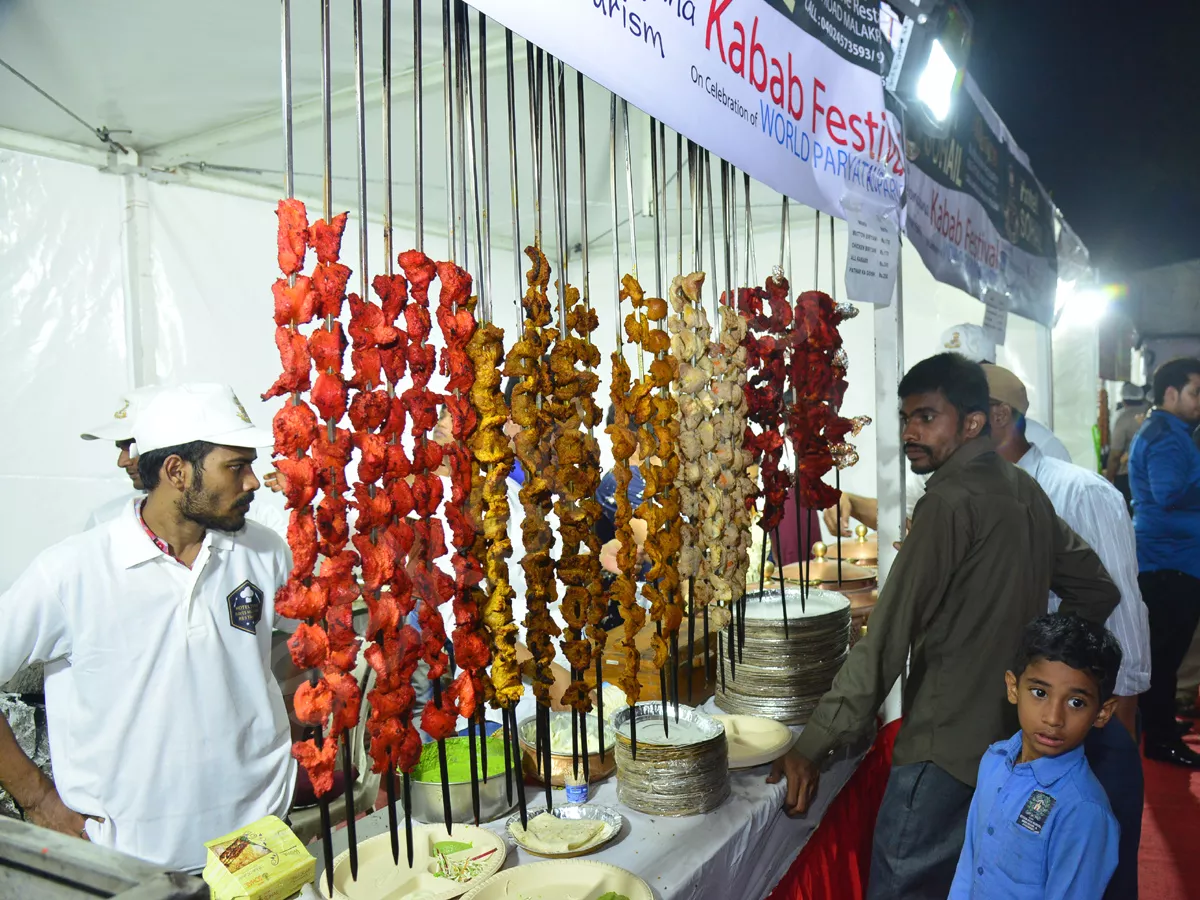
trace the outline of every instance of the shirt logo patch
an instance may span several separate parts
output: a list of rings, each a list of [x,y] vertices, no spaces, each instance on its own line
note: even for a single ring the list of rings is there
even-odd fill
[[[1052,796],[1040,791],[1035,791],[1029,798],[1017,820],[1018,825],[1036,834],[1040,833],[1056,801]]]
[[[256,634],[256,627],[262,616],[264,595],[261,589],[250,581],[245,581],[227,596],[227,604],[229,612],[231,627],[252,634]]]

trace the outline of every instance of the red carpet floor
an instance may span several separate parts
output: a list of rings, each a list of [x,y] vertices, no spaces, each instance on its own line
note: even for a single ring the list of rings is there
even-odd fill
[[[1200,897],[1200,773],[1144,759],[1145,805],[1139,861],[1139,892],[1142,897],[1157,900],[1187,900]],[[1200,752],[1200,737],[1191,734],[1187,739],[1191,748]]]

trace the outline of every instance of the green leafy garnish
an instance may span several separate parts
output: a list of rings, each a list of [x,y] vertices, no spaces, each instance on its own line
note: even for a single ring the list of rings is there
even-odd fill
[[[463,851],[473,849],[473,844],[455,841],[444,841],[435,844],[434,848],[436,852],[449,856]]]
[[[630,900],[626,895],[619,894],[613,891],[609,891],[597,899],[600,900]]]

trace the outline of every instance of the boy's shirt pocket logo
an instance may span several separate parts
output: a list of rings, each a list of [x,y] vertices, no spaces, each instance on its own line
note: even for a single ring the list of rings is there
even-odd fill
[[[1036,791],[1031,794],[1017,820],[1018,825],[1035,834],[1040,834],[1056,801],[1052,796],[1040,791]]]

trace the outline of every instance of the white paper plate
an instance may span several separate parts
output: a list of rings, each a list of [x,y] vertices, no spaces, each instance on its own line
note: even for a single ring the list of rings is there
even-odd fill
[[[358,844],[358,879],[352,881],[348,849],[334,860],[334,900],[451,900],[481,884],[500,869],[506,859],[507,847],[502,838],[487,830],[467,825],[455,825],[450,836],[443,825],[414,825],[414,866],[409,869],[404,833],[400,834],[400,858],[398,866],[393,860],[389,833],[383,833]],[[470,849],[448,854],[450,861],[460,861],[491,853],[479,862],[479,870],[469,881],[457,882],[438,876],[437,845],[445,842],[471,844]],[[319,883],[323,897],[330,898],[322,867],[318,863]]]
[[[716,715],[715,719],[724,725],[728,745],[729,769],[741,769],[754,767],[772,762],[787,752],[797,738],[787,726],[770,719],[746,715]]]
[[[586,855],[605,845],[620,833],[624,820],[622,815],[614,809],[592,805],[580,805],[578,806],[560,806],[551,810],[551,814],[561,819],[574,820],[588,820],[603,823],[603,829],[590,841],[585,845],[564,853],[548,853],[533,849],[527,845],[518,837],[516,829],[520,827],[520,817],[519,813],[512,816],[507,820],[506,829],[516,843],[527,852],[533,855],[553,859],[568,859]],[[528,810],[527,821],[545,812],[544,808]]]
[[[628,871],[608,864],[583,860],[563,860],[520,866],[497,874],[468,894],[464,900],[565,900],[595,900],[604,894],[613,891],[626,896],[631,900],[654,900],[652,891],[647,883]]]

